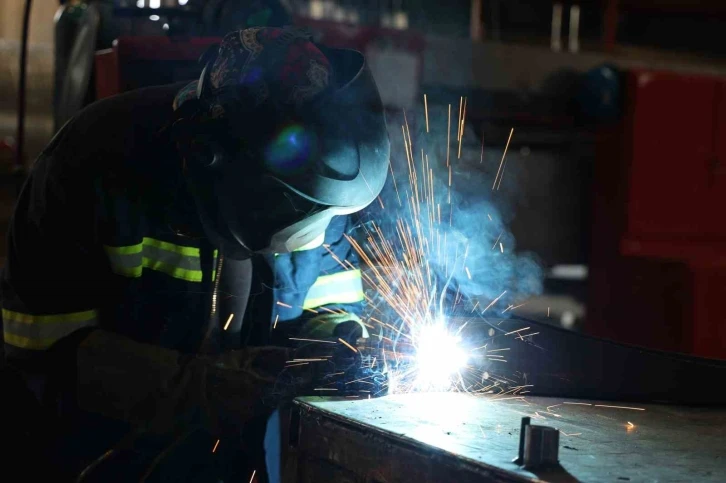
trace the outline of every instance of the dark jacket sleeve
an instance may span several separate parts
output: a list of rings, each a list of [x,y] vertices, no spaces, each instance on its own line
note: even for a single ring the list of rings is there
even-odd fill
[[[94,193],[92,175],[82,162],[84,147],[79,135],[72,135],[73,122],[63,128],[37,160],[21,192],[11,222],[7,238],[7,260],[1,276],[3,337],[6,357],[9,361],[33,362],[42,359],[42,354],[56,342],[79,329],[95,325],[98,320],[98,294],[104,290],[99,284],[98,271],[103,264],[95,247]]]

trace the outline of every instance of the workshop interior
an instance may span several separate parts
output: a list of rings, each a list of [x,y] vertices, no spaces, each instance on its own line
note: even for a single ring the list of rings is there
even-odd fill
[[[0,13],[0,249],[4,353],[0,373],[0,436],[8,481],[171,481],[284,483],[725,481],[726,472],[726,4],[717,0],[359,0],[1,0]],[[233,123],[231,111],[262,157],[254,174],[218,150],[217,136]],[[67,301],[63,277],[73,287],[93,287],[129,319],[128,332],[96,307]],[[199,343],[158,343],[142,333],[147,320],[158,320],[163,337],[199,313]],[[297,79],[283,118],[258,109],[283,88],[265,81],[271,75]],[[59,369],[40,384],[13,354],[29,350]],[[164,213],[192,213],[202,235],[167,234]],[[355,171],[325,184],[336,157],[355,160]],[[289,220],[252,247],[267,219]],[[172,140],[157,151],[143,151],[159,137]],[[229,101],[227,83],[249,90]],[[330,165],[307,168],[315,152]],[[122,149],[134,168],[116,166]],[[244,295],[232,305],[216,292]],[[271,118],[275,136],[258,135]],[[82,424],[91,437],[76,446]],[[194,130],[210,117],[203,139]],[[194,164],[211,150],[207,165]],[[285,279],[300,292],[285,291]]]

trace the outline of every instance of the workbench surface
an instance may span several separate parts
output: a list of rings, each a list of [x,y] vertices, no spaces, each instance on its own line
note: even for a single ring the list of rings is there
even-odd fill
[[[656,481],[660,482],[707,481],[726,481],[726,408],[682,407],[659,405],[643,405],[531,397],[500,400],[457,393],[419,393],[363,400],[315,397],[300,398],[297,402],[301,409],[300,452],[316,453],[313,457],[326,459],[351,471],[351,478],[344,481],[372,481],[386,483],[397,481],[448,481],[445,471],[407,467],[407,461],[386,461],[405,458],[404,453],[398,454],[390,448],[407,447],[406,451],[422,454],[446,467],[463,466],[468,467],[466,481]],[[560,469],[534,473],[522,469],[511,462],[518,452],[520,422],[522,416],[530,416],[533,423],[560,428]],[[354,459],[373,470],[361,478]],[[358,439],[365,439],[368,446],[381,445],[388,448],[382,452],[359,445]],[[359,434],[346,440],[334,436],[347,432]],[[604,406],[638,407],[644,410],[609,407]],[[305,419],[316,423],[308,426],[306,437]],[[325,446],[345,445],[351,443],[350,448]],[[330,434],[321,433],[328,424]],[[433,473],[439,476],[416,476]],[[346,455],[346,449],[357,454]]]

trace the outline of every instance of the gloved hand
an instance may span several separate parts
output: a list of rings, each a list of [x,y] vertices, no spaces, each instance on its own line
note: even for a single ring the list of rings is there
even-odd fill
[[[363,337],[363,327],[360,322],[353,320],[338,323],[333,330],[333,336],[336,338],[341,338],[352,345],[355,346],[358,340]]]
[[[305,366],[310,368],[311,386],[298,385],[296,395],[360,396],[365,397],[381,396],[387,394],[387,376],[371,368],[372,357],[365,347],[357,346],[358,337],[352,325],[359,326],[355,321],[351,326],[353,333],[346,330],[340,335],[349,334],[350,342],[346,341],[343,337],[324,339],[314,342],[305,343],[296,349],[295,356],[299,364],[304,364],[309,360]],[[287,371],[292,371],[295,367],[290,367]]]

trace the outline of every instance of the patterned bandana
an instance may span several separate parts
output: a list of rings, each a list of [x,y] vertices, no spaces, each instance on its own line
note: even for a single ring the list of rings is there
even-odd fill
[[[224,38],[219,48],[219,54],[211,68],[209,75],[212,99],[208,117],[217,118],[224,114],[223,104],[219,99],[218,93],[231,87],[246,92],[244,97],[257,106],[272,98],[281,105],[298,106],[314,98],[325,91],[330,83],[331,66],[324,54],[300,31],[293,29],[269,28],[250,28],[229,33]],[[186,101],[196,97],[197,80],[181,89],[175,98],[173,106],[175,110]]]

